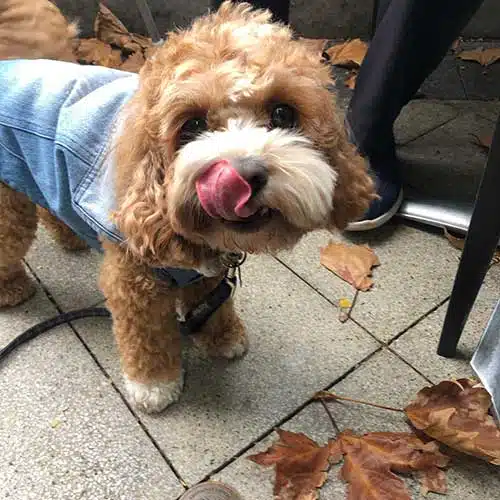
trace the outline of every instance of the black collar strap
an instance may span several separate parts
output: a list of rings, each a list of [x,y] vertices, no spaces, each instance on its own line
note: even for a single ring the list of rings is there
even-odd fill
[[[174,288],[183,288],[189,286],[202,280],[205,276],[194,270],[178,268],[169,268],[153,268],[152,270],[155,278],[163,282],[165,282],[170,286]]]
[[[246,254],[238,252],[225,253],[221,255],[221,262],[226,268],[226,273],[224,277],[214,289],[210,292],[192,309],[182,317],[178,317],[177,321],[180,332],[185,335],[198,333],[211,316],[232,296],[237,285],[240,275],[240,267],[246,259]],[[205,277],[196,271],[192,270],[177,268],[154,268],[153,272],[156,278],[166,282],[171,286],[175,288],[183,288],[189,286],[198,282]]]

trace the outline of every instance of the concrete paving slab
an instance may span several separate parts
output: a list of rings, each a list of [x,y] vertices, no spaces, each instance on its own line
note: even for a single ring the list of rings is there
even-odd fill
[[[249,258],[243,269],[244,286],[237,292],[237,307],[249,330],[250,350],[246,357],[234,362],[203,361],[192,353],[188,358],[186,387],[179,403],[172,406],[159,416],[137,415],[188,484],[194,484],[233,456],[301,405],[316,391],[327,386],[377,348],[378,344],[364,331],[352,323],[341,325],[336,321],[336,309],[293,274],[272,258]],[[88,321],[76,326],[96,357],[121,387],[118,359],[114,349],[109,322]]]
[[[335,393],[402,408],[414,395],[418,390],[427,384],[426,380],[395,356],[387,351],[382,351],[363,364],[332,389]],[[500,484],[500,478],[496,467],[472,459],[462,458],[454,461],[453,466],[447,473],[449,490],[447,497],[451,500],[481,500],[485,498],[494,498]],[[272,498],[273,470],[261,467],[248,460],[246,456],[265,450],[278,436],[273,433],[215,476],[215,479],[223,481],[238,489],[244,498]],[[348,403],[327,403],[340,429],[350,428],[359,433],[375,431],[408,431],[408,427],[401,414]],[[327,414],[318,402],[309,405],[282,427],[293,432],[302,432],[321,444],[326,443],[334,434]],[[320,499],[346,499],[345,484],[338,477],[339,466],[332,466],[327,482],[320,492]],[[419,498],[419,487],[416,479],[405,479],[406,484],[409,488],[413,498]]]
[[[426,79],[419,90],[427,99],[466,99],[467,95],[462,84],[459,72],[457,68],[457,63],[454,54],[447,54],[442,60],[438,66]]]
[[[500,296],[500,267],[496,264],[490,270],[481,289],[480,293],[464,330],[459,346],[460,355],[455,359],[450,359],[438,356],[436,351],[447,307],[447,303],[405,333],[391,345],[401,356],[436,383],[443,379],[467,377],[474,374],[469,362],[497,302]]]
[[[370,33],[373,8],[373,0],[366,1],[354,0],[317,0],[313,2],[305,0],[291,0],[290,21],[293,27],[304,36],[316,38],[338,38],[369,37]]]
[[[182,493],[183,488],[166,462],[142,429],[117,392],[69,327],[60,327],[22,346],[3,362],[0,368],[0,440],[2,451],[0,455],[0,497],[11,500],[46,499],[56,500],[89,499],[109,500],[126,499],[162,500],[175,498]],[[24,305],[0,312],[0,344],[2,345],[29,327],[55,314],[54,308],[41,290],[36,296]]]
[[[474,143],[474,135],[481,137],[491,135],[495,125],[489,120],[474,112],[465,111],[457,118],[429,133],[399,148],[398,154],[407,164],[402,172],[404,184],[422,195],[438,199],[450,199],[462,202],[470,202],[474,200],[483,170],[486,158],[485,151]]]
[[[318,231],[305,236],[292,251],[281,252],[278,257],[281,262],[288,267],[316,290],[337,306],[340,299],[345,298],[352,300],[355,294],[353,287],[338,277],[326,268],[320,262],[320,249],[325,246],[331,241],[337,242],[342,239],[340,235],[326,231]]]
[[[461,115],[469,112],[474,112],[479,116],[488,120],[489,120],[495,124],[500,114],[500,96],[498,100],[482,101],[477,100],[473,101],[449,101],[448,104],[454,107]]]
[[[56,243],[43,228],[39,228],[36,239],[27,257],[27,262],[63,310],[70,310],[91,306],[103,300],[103,296],[98,287],[98,281],[99,269],[102,257],[98,252],[91,250],[72,252],[65,250]]]
[[[359,244],[366,243],[373,248],[381,261],[381,266],[374,272],[375,282],[373,290],[367,293],[360,293],[352,314],[353,318],[361,324],[379,339],[386,342],[435,307],[449,295],[458,264],[459,256],[450,251],[450,246],[444,236],[419,229],[394,223],[370,234],[362,235],[352,235],[351,240]]]
[[[386,342],[416,321],[423,315],[437,305],[449,295],[458,262],[458,256],[450,252],[449,244],[442,236],[430,233],[395,222],[375,231],[333,237],[334,241],[343,241],[349,244],[367,244],[374,249],[382,264],[374,270],[374,286],[371,291],[359,293],[351,316],[381,341]],[[332,234],[325,232],[319,232],[304,239],[298,247],[290,254],[281,254],[280,259],[313,287],[335,304],[343,297],[352,299],[354,295],[353,289],[319,264],[319,248],[325,245],[332,239]]]
[[[481,6],[465,28],[462,33],[464,37],[477,38],[500,38],[500,26],[498,22],[498,4],[496,0],[484,0]]]
[[[401,145],[408,143],[451,120],[458,116],[458,111],[447,102],[435,100],[419,99],[412,101],[406,106],[402,110],[395,124],[394,131],[397,143]]]

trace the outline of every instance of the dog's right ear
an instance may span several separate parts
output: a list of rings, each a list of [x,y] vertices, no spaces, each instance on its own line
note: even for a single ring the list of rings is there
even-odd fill
[[[167,161],[152,134],[147,112],[135,96],[128,110],[129,114],[123,128],[123,134],[118,138],[115,153],[116,176],[115,185],[118,206],[113,218],[118,228],[123,235],[128,249],[138,257],[149,263],[158,261],[166,251],[173,234],[169,221],[166,197],[167,183],[166,175]]]

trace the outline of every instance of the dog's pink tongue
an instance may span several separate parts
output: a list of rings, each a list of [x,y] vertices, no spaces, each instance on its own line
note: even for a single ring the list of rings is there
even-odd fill
[[[227,160],[221,160],[208,168],[196,182],[196,188],[199,200],[203,208],[210,216],[215,218],[219,217],[229,220],[236,220],[240,218],[248,217],[257,211],[246,205],[252,196],[252,190],[249,184],[236,170]]]

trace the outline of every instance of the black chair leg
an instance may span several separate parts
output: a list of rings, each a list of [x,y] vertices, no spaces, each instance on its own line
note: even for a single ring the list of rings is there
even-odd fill
[[[449,357],[455,357],[459,339],[486,274],[500,238],[500,117],[499,117],[481,182],[476,198],[475,206],[471,219],[463,252],[455,280],[442,331],[437,352],[440,356]]]

